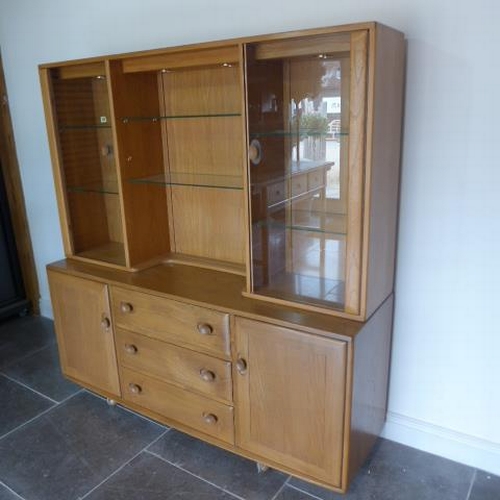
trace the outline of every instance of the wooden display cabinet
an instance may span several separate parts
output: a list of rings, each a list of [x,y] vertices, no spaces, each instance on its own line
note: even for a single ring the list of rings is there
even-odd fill
[[[373,22],[41,65],[40,71],[64,244],[67,260],[49,265],[49,278],[63,371],[69,378],[128,407],[226,449],[343,493],[369,452],[385,420],[392,314],[404,65],[404,35]]]

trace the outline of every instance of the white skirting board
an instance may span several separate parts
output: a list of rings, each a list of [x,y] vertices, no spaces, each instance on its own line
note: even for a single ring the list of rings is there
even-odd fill
[[[500,476],[500,444],[491,442],[472,436],[392,412],[388,412],[385,426],[382,433],[382,437],[415,448],[456,461],[487,472]]]

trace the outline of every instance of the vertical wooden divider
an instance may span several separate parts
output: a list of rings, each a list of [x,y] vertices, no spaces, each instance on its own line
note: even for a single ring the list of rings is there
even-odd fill
[[[345,312],[356,315],[360,313],[361,284],[361,273],[363,254],[362,250],[363,240],[363,204],[366,134],[367,75],[368,45],[368,32],[363,30],[351,33],[351,81],[352,85],[350,99],[351,128],[349,132],[349,163],[348,200],[346,251]]]

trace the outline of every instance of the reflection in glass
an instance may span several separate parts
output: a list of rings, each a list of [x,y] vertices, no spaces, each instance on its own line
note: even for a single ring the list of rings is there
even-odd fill
[[[260,163],[251,162],[250,171],[252,222],[252,254],[253,290],[259,294],[306,303],[342,308],[345,295],[346,207],[348,123],[349,109],[349,54],[316,54],[308,56],[258,59],[258,49],[250,47],[247,54],[249,110],[249,141],[258,140],[261,151]]]

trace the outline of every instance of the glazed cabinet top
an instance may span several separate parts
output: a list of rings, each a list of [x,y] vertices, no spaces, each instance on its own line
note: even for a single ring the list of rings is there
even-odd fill
[[[245,277],[240,293],[278,308],[289,306],[362,320],[370,316],[393,290],[404,69],[404,38],[401,33],[374,22],[255,37],[43,65],[39,66],[65,251],[69,259],[139,274],[156,265],[185,265]]]

